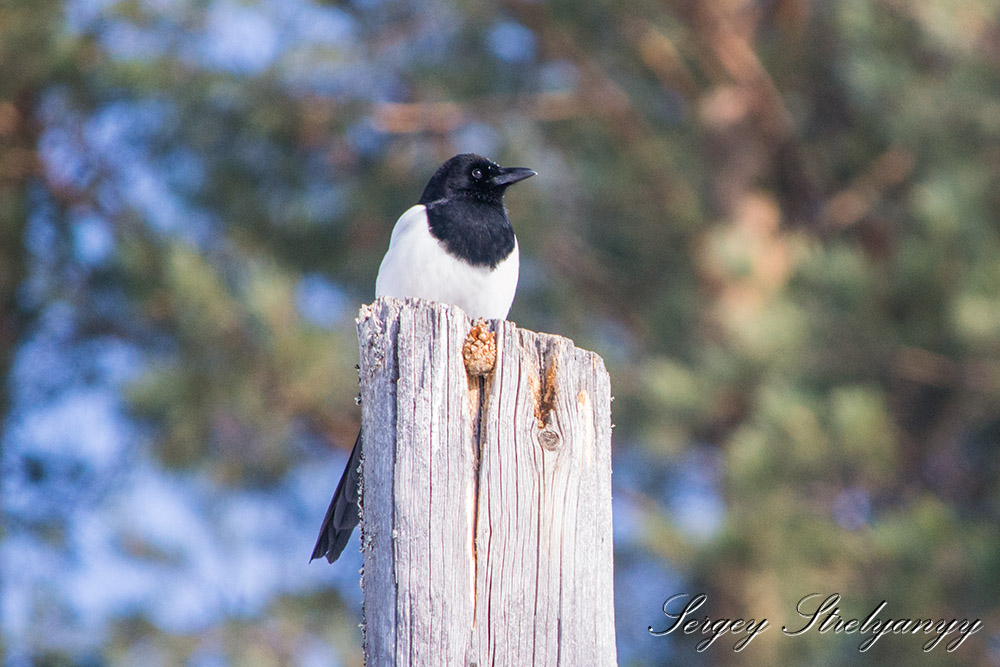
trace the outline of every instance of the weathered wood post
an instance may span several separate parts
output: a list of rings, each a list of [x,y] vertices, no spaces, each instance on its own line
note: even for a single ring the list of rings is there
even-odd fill
[[[483,377],[468,375],[463,347],[473,325],[459,308],[420,301],[382,298],[363,308],[358,320],[364,434],[362,516],[365,657],[369,666],[398,665],[616,665],[613,601],[612,556],[610,381],[601,358],[578,348],[568,339],[519,329],[510,322],[487,323],[496,338],[496,366]],[[485,332],[475,353],[491,352]]]

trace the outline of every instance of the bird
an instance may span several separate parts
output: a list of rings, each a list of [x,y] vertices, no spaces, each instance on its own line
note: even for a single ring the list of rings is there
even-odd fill
[[[517,238],[504,206],[504,195],[509,186],[535,175],[535,170],[522,167],[505,167],[477,154],[465,153],[454,156],[443,163],[429,180],[417,204],[405,211],[396,222],[376,279],[375,295],[401,298],[414,297],[458,306],[473,319],[506,319],[514,299],[519,273],[519,252]],[[310,560],[325,557],[331,564],[340,556],[359,520],[358,493],[363,432],[359,431],[355,444],[326,514]]]

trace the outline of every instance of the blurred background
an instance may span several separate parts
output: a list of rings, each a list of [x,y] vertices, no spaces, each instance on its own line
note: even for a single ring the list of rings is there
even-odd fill
[[[522,250],[521,282],[510,319],[527,328],[564,335],[604,356],[613,380],[617,640],[621,665],[999,665],[1000,649],[1000,4],[997,0],[687,0],[665,1],[415,0],[6,0],[0,7],[0,499],[0,647],[5,665],[360,665],[358,548],[334,566],[306,561],[358,425],[354,315],[369,300],[392,225],[443,159],[469,150],[540,173],[506,197]],[[782,637],[779,626],[798,623],[794,605],[808,593],[840,593],[842,615],[864,617],[884,598],[890,618],[981,618],[985,627],[953,653],[920,651],[924,637],[889,636],[861,655],[858,635]],[[697,655],[693,638],[653,637],[667,596],[707,592],[705,614],[769,619],[772,627],[738,655],[729,636]]]

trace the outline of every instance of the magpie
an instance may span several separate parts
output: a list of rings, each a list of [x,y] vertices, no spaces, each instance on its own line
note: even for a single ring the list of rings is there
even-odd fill
[[[519,256],[517,240],[504,206],[504,193],[509,186],[536,174],[533,170],[519,167],[507,168],[476,154],[459,154],[444,162],[429,181],[418,203],[403,213],[394,226],[388,249],[381,263],[376,282],[376,296],[413,297],[460,306],[471,318],[506,319],[514,297],[519,273]],[[348,462],[328,509],[310,560],[325,557],[331,564],[339,557],[359,520],[358,493],[362,436],[359,432]]]

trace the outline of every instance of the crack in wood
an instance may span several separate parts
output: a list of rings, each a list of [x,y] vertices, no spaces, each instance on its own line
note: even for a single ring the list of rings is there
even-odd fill
[[[477,627],[478,597],[478,587],[475,583],[478,579],[478,544],[481,494],[482,454],[486,400],[497,359],[497,344],[496,337],[499,331],[490,331],[485,320],[479,320],[471,329],[462,347],[463,360],[466,368],[472,418],[474,481],[472,492],[472,537],[471,550],[473,586],[473,610],[472,629]]]
[[[486,378],[481,376],[475,378],[469,376],[470,391],[475,387],[475,397],[476,413],[473,421],[474,427],[473,441],[474,451],[474,481],[472,509],[472,568],[473,582],[478,581],[478,534],[480,509],[479,511],[482,467],[482,439],[486,389]],[[472,629],[475,630],[477,623],[478,599],[478,586],[473,584],[473,610]]]
[[[548,349],[543,352],[541,360],[544,364],[544,371],[539,374],[537,378],[531,377],[531,387],[534,397],[534,413],[538,429],[544,429],[549,425],[551,414],[555,407],[557,382],[556,377],[558,358],[557,354]],[[549,433],[557,439],[559,435],[549,431],[542,432]]]

